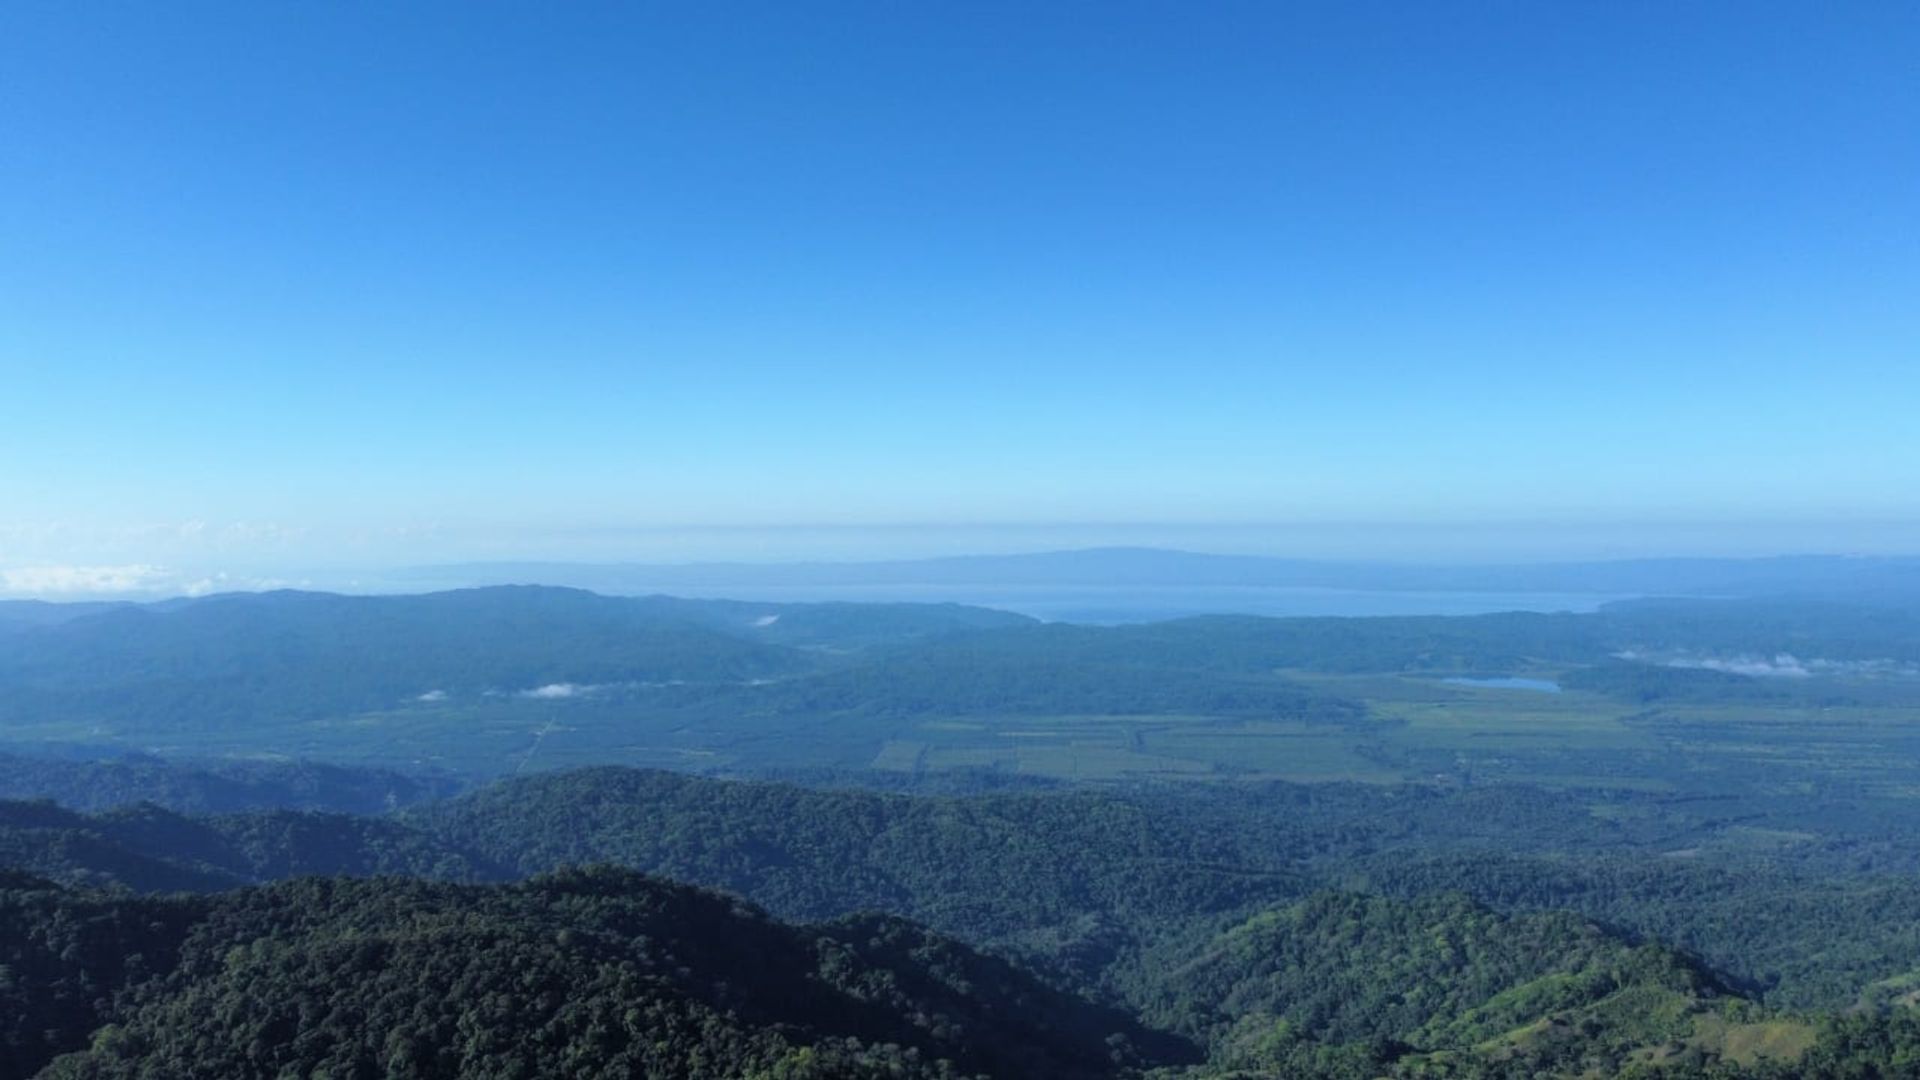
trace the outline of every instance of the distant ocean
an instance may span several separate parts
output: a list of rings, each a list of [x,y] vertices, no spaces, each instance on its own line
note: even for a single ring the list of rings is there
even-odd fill
[[[699,587],[680,585],[651,590],[622,589],[629,593],[653,591],[679,596],[784,602],[951,602],[1012,611],[1049,621],[1103,624],[1143,622],[1206,614],[1303,616],[1468,615],[1510,611],[1553,612],[1591,612],[1608,602],[1633,598],[1624,594],[1513,592],[1386,591],[1280,586],[1201,587],[1179,586],[935,586],[883,585],[753,586],[749,588]]]

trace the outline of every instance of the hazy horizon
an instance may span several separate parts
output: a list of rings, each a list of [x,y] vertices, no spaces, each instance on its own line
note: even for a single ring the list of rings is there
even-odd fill
[[[221,3],[206,11],[16,5],[0,15],[0,235],[0,571],[48,582],[262,583],[413,564],[485,560],[670,561],[903,557],[1124,543],[1280,555],[1441,561],[1920,550],[1911,402],[1920,400],[1914,235],[1920,98],[1905,92],[1914,10],[1901,6],[1691,8],[1222,4],[1211,17],[1154,5],[676,9],[262,8]]]
[[[493,536],[462,544],[428,531],[418,538],[414,559],[373,558],[340,558],[341,549],[301,532],[274,537],[269,559],[243,545],[223,546],[217,530],[144,531],[89,562],[21,559],[0,563],[0,599],[151,599],[289,588],[352,592],[414,592],[497,580],[436,573],[461,568],[573,568],[858,565],[974,557],[1073,554],[1118,549],[1214,556],[1253,556],[1310,563],[1447,568],[1551,566],[1668,559],[1737,560],[1807,557],[1895,557],[1920,555],[1920,525],[1901,523],[1769,531],[1665,525],[1650,535],[1632,526],[1424,526],[1319,524],[1308,526],[1086,526],[857,529],[610,530],[596,544],[503,546]],[[514,583],[558,584],[535,576]]]

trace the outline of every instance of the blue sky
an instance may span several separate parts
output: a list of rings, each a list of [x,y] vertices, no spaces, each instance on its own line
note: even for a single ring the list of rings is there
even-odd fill
[[[480,557],[687,558],[857,554],[1113,539],[1327,553],[1473,557],[1476,534],[1542,536],[1523,555],[1590,554],[1595,530],[1634,537],[1619,551],[1913,548],[1920,325],[1920,9],[1910,4],[1397,3],[413,4],[7,4],[0,17],[0,568],[147,564],[252,574],[320,560],[371,565]]]

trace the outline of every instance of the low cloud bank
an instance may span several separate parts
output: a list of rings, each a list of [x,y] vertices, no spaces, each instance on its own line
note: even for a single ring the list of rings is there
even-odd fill
[[[34,566],[0,570],[0,593],[33,597],[60,597],[114,595],[166,591],[177,584],[176,576],[159,567],[145,564],[66,566]]]
[[[553,700],[568,699],[589,694],[600,688],[592,684],[553,683],[520,692],[520,697],[543,700]]]
[[[1708,670],[1759,678],[1808,678],[1818,676],[1920,676],[1920,668],[1891,659],[1835,660],[1820,658],[1802,658],[1790,653],[1777,653],[1770,657],[1748,654],[1730,656],[1656,655],[1631,650],[1616,654],[1623,659],[1656,664],[1674,668]]]
[[[1717,658],[1705,658],[1671,661],[1668,666],[1711,670],[1756,677],[1807,678],[1813,673],[1802,661],[1790,654],[1782,653],[1770,658],[1746,656],[1723,659]]]
[[[286,587],[292,583],[276,579],[233,577],[223,572],[208,575],[186,573],[151,564],[120,564],[116,565],[43,565],[0,568],[0,599],[83,600],[115,599],[146,600],[175,596],[198,597],[218,592],[255,591]]]

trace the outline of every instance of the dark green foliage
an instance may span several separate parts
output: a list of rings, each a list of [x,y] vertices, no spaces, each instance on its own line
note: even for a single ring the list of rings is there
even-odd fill
[[[606,859],[741,893],[793,917],[842,919],[822,932],[887,971],[911,1002],[948,987],[1037,986],[1027,974],[898,920],[846,914],[870,908],[905,914],[977,944],[1007,947],[1063,984],[1137,1006],[1149,1021],[1205,1043],[1222,1075],[1467,1077],[1609,1074],[1654,1062],[1705,1075],[1767,1075],[1764,1059],[1733,1068],[1721,1044],[1690,1029],[1699,1016],[1724,1024],[1775,1023],[1742,995],[1833,1005],[1851,1001],[1864,983],[1909,971],[1918,889],[1891,879],[1848,878],[1824,884],[1751,861],[1625,858],[1619,850],[1658,850],[1716,825],[1685,803],[1627,799],[1604,821],[1580,797],[1523,788],[1436,790],[1274,784],[1113,792],[1050,791],[955,798],[818,790],[621,769],[529,776],[385,820],[280,812],[195,819],[144,806],[87,817],[44,803],[0,806],[3,860],[58,877],[151,889],[212,888],[309,872],[486,878]],[[20,1003],[43,1040],[113,1021],[79,1075],[118,1075],[115,1055],[146,1053],[176,1032],[240,1021],[248,1048],[287,1021],[262,1003],[267,986],[350,982],[327,938],[296,916],[316,885],[199,902],[298,946],[248,957],[242,989],[198,980],[162,1005],[95,963],[83,978],[42,960]],[[415,999],[395,970],[441,971],[423,983],[432,1002],[458,997],[462,974],[509,944],[457,935],[435,939],[450,955],[399,951],[381,992],[423,1018],[414,1043],[440,1055],[464,1030]],[[865,1033],[845,1058],[830,1039],[809,1044],[815,1065],[837,1076],[885,1062],[914,1073],[884,1045],[927,1046],[903,1035]],[[674,1032],[689,1024],[750,1058],[789,1031],[736,1011],[725,1034],[678,1011],[655,1018]],[[562,984],[633,990],[564,950],[526,963]],[[494,892],[419,886],[411,901],[367,919],[419,924],[427,907]],[[1684,943],[1736,971],[1732,981],[1627,936],[1634,931]],[[550,1054],[582,1054],[573,1028],[507,1028]],[[720,979],[740,966],[725,953],[700,953],[683,977]],[[1178,1060],[1180,1047],[1133,1029],[1115,1047]],[[1396,897],[1335,892],[1301,900],[1316,879],[1362,885]],[[1570,907],[1586,914],[1498,914],[1447,890],[1471,890],[1507,913]],[[220,1068],[252,1069],[263,1050],[227,1048]],[[45,883],[16,872],[4,884],[45,892]],[[1708,807],[1742,821],[1746,807],[1723,800]],[[171,943],[113,947],[165,956]],[[1875,1000],[1885,1004],[1907,991],[1896,979]],[[468,1068],[437,1055],[422,1070]]]
[[[194,903],[150,904],[69,892],[19,873],[0,871],[0,1080],[19,1080],[32,1074],[55,1053],[83,1045],[108,1014],[125,1002],[131,988],[170,969],[196,908]]]
[[[499,880],[506,872],[394,820],[285,811],[193,819],[150,805],[125,807],[99,815],[81,815],[47,803],[0,802],[0,865],[16,866],[68,884],[122,887],[143,892],[216,889],[307,874],[403,874],[455,880]]]
[[[1459,890],[1505,911],[1564,909],[1695,951],[1748,987],[1783,1005],[1831,1007],[1848,1003],[1863,983],[1920,966],[1920,887],[1903,874],[1831,872],[1858,844],[1789,850],[1764,860],[1736,849],[1726,856],[1662,857],[1756,822],[1795,829],[1824,814],[1838,828],[1832,805],[1772,801],[1773,819],[1757,817],[1760,803],[1620,797],[1621,814],[1596,818],[1591,797],[1517,786],[1454,790],[1287,784],[930,798],[704,779],[647,771],[607,769],[521,778],[406,814],[404,819],[456,851],[529,873],[571,863],[608,861],[740,893],[789,917],[820,918],[863,909],[892,910],[974,942],[1010,945],[1051,966],[1092,979],[1143,945],[1177,935],[1206,916],[1297,899],[1319,881],[1410,897]],[[1910,817],[1856,814],[1858,829],[1894,844],[1915,827]]]
[[[142,850],[107,835],[98,821],[47,803],[0,802],[0,864],[67,884],[121,887],[138,891],[208,890],[238,883],[232,875],[201,867],[179,857],[179,849]]]
[[[382,769],[345,767],[315,762],[258,762],[178,763],[144,755],[129,755],[111,760],[87,760],[0,753],[0,800],[48,799],[79,811],[95,811],[136,803],[151,803],[180,813],[203,814],[269,809],[317,810],[341,813],[372,814],[455,794],[461,785],[448,778],[409,775]]]
[[[686,1077],[1099,1076],[1116,1068],[1115,1049],[1153,1040],[1123,1017],[1046,989],[1015,969],[893,920],[875,919],[809,928],[784,926],[733,900],[620,871],[597,869],[548,876],[515,886],[478,888],[393,880],[310,879],[205,898],[103,901],[77,893],[8,894],[0,899],[0,917],[54,930],[24,961],[49,953],[53,965],[35,985],[102,989],[84,1005],[66,995],[28,1001],[36,1022],[66,1022],[8,1046],[18,1076],[30,1074],[55,1049],[77,1049],[49,1070],[53,1077],[271,1077],[284,1075],[466,1077],[682,1076]],[[135,950],[148,957],[136,970],[116,958]],[[58,929],[76,921],[91,929],[75,935]]]
[[[1780,1075],[1815,1080],[1873,1080],[1920,1077],[1920,1013],[1910,1007],[1886,1013],[1850,1013],[1830,1018],[1824,1026],[1821,1039],[1807,1055],[1787,1069],[1780,1070]]]
[[[1086,792],[949,799],[816,790],[776,784],[722,782],[648,770],[596,769],[503,782],[455,800],[409,811],[404,819],[452,846],[529,873],[573,863],[608,861],[739,893],[789,918],[823,918],[860,910],[890,910],[973,941],[1013,944],[1085,975],[1096,971],[1127,943],[1172,923],[1301,889],[1299,878],[1281,870],[1231,865],[1231,846],[1119,796]]]
[[[1457,895],[1402,902],[1375,896],[1328,893],[1242,921],[1199,947],[1144,959],[1133,992],[1149,1022],[1206,1039],[1221,1062],[1259,1062],[1276,1023],[1285,1031],[1323,1043],[1401,1047],[1403,1053],[1470,1049],[1530,1024],[1596,1017],[1624,993],[1641,996],[1626,1025],[1614,1017],[1588,1034],[1585,1050],[1602,1037],[1615,1048],[1647,1043],[1683,1031],[1681,1009],[1722,994],[1713,976],[1660,949],[1631,945],[1585,921],[1562,913],[1504,917]]]
[[[1844,1005],[1870,981],[1920,968],[1920,881],[1904,877],[1813,875],[1753,861],[1732,864],[1612,855],[1570,859],[1489,855],[1407,860],[1397,858],[1374,861],[1366,877],[1372,885],[1405,897],[1458,888],[1504,910],[1568,909],[1685,947],[1772,1003],[1800,1007]]]
[[[709,779],[640,770],[606,769],[523,777],[386,821],[283,813],[192,819],[147,808],[85,818],[47,806],[14,806],[0,813],[0,845],[12,863],[66,881],[119,883],[140,890],[223,887],[303,873],[403,873],[460,880],[486,880],[603,860],[739,893],[790,918],[828,918],[860,910],[892,910],[976,943],[1007,946],[1059,973],[1096,981],[1116,962],[1213,915],[1276,905],[1326,883],[1407,897],[1462,890],[1504,911],[1564,909],[1689,948],[1773,1003],[1829,1007],[1850,1001],[1863,983],[1920,966],[1920,889],[1908,877],[1912,815],[1856,809],[1849,820],[1835,816],[1834,803],[1618,797],[1596,818],[1591,797],[1522,787],[1439,789],[1273,784],[930,798]],[[1800,845],[1762,854],[1701,846],[1763,824],[1778,830],[1846,825],[1866,840]]]

